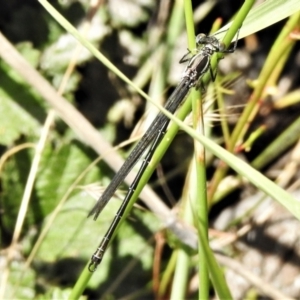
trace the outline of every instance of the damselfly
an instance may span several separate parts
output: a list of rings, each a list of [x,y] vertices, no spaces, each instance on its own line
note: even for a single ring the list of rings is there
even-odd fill
[[[95,220],[111,198],[119,186],[143,154],[152,141],[150,149],[144,159],[142,165],[128,191],[112,223],[96,251],[92,256],[89,266],[89,270],[93,272],[101,262],[104,254],[115,231],[123,216],[133,194],[158,145],[161,141],[171,120],[161,112],[160,112],[149,127],[149,128],[130,154],[120,169],[113,178],[111,182],[98,200],[94,207],[90,212],[88,216],[94,216]],[[180,63],[188,63],[183,73],[181,81],[175,89],[167,101],[165,107],[169,112],[174,113],[187,96],[192,87],[203,88],[202,76],[209,71],[212,81],[216,78],[211,67],[211,56],[215,53],[231,53],[235,51],[237,45],[238,37],[231,49],[225,49],[224,45],[214,36],[208,36],[204,34],[199,34],[196,38],[196,42],[197,48],[194,54],[190,51],[181,58]]]

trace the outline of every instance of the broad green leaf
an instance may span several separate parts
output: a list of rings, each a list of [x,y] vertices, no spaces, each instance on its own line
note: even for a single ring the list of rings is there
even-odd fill
[[[35,224],[41,222],[42,219],[50,213],[61,199],[71,185],[79,175],[91,162],[89,155],[90,150],[86,149],[76,142],[71,140],[67,143],[59,145],[47,145],[43,152],[39,170],[37,175],[35,189],[33,193],[26,218],[26,224]],[[3,217],[3,222],[7,227],[7,231],[12,231],[14,227],[14,223],[20,206],[20,202],[22,198],[34,153],[34,150],[26,150],[18,153],[12,157],[5,165],[2,175],[2,184],[3,206],[5,213]],[[98,179],[98,170],[94,168],[81,183],[90,183]]]
[[[42,215],[44,216],[50,213],[56,205],[58,203],[75,180],[91,162],[91,158],[89,157],[89,153],[93,156],[90,150],[82,146],[74,140],[67,140],[62,142],[62,144],[55,146],[48,145],[43,154],[39,172],[37,176],[36,187],[36,193],[39,200],[36,204],[39,209],[43,211]],[[81,183],[82,184],[90,183],[98,179],[98,171],[95,167],[84,179]]]
[[[9,70],[2,64],[0,66],[0,144],[5,145],[10,145],[22,135],[26,136],[31,135],[37,136],[40,130],[41,124],[45,117],[45,111],[41,104],[44,103],[32,90],[16,73]]]
[[[4,298],[2,299],[34,299],[36,293],[35,286],[36,279],[37,279],[35,271],[31,269],[27,269],[24,273],[23,270],[24,264],[20,261],[16,261],[11,264],[9,280],[7,282]],[[21,278],[20,274],[24,274]]]
[[[50,267],[65,263],[65,267],[68,268],[68,264],[75,265],[81,264],[81,268],[77,268],[78,273],[85,265],[86,261],[88,261],[100,242],[120,205],[120,201],[114,199],[110,201],[105,209],[96,222],[92,218],[87,219],[87,214],[90,208],[94,205],[95,201],[87,193],[80,191],[71,198],[64,206],[52,225],[49,232],[41,246],[35,261],[41,266],[44,265]],[[152,246],[148,242],[149,234],[158,230],[159,223],[152,213],[143,211],[134,210],[134,217],[138,216],[139,220],[128,220],[121,229],[118,235],[117,240],[108,250],[101,264],[101,272],[90,281],[90,286],[96,287],[107,279],[108,274],[113,274],[118,275],[118,270],[111,269],[111,265],[123,260],[128,262],[135,258],[139,261],[139,265],[145,270],[151,270],[153,254]],[[148,230],[142,230],[143,227]]]

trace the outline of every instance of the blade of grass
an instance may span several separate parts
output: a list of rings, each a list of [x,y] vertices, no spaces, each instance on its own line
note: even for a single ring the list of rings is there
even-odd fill
[[[182,249],[177,249],[178,253],[174,273],[172,284],[170,299],[184,299],[186,295],[187,286],[188,278],[190,263],[190,257],[187,252]],[[192,4],[190,0],[186,0],[184,3],[184,7],[186,26],[188,41],[188,45],[189,49],[196,49],[195,36],[195,32],[194,28],[193,15]],[[183,220],[188,224],[192,224],[192,218],[189,201],[185,201],[185,205],[181,208],[183,209],[182,214]]]
[[[277,157],[285,150],[295,143],[299,139],[300,133],[300,118],[299,118],[294,122],[277,137],[275,141],[268,145],[268,147],[258,156],[251,162],[252,167],[256,169],[260,169],[267,165],[268,163]]]
[[[193,206],[196,207],[197,213],[201,224],[200,229],[205,237],[208,238],[207,204],[206,189],[206,178],[205,155],[205,149],[201,146],[195,143],[194,148],[195,148],[194,159],[192,169],[192,176],[190,176],[189,185],[191,188],[187,194],[186,202],[184,206],[184,220],[190,224],[193,224],[193,214],[192,212]],[[198,249],[199,286],[199,290],[198,295],[199,299],[209,299],[209,288],[210,288],[208,267],[207,267],[205,254],[199,242]],[[190,96],[192,100],[193,120],[193,126],[196,130],[198,129],[204,135],[204,125],[201,93],[197,91],[193,90]],[[186,22],[186,26],[188,34],[188,43],[189,49],[196,49],[194,27],[192,13],[192,5],[190,1],[185,1]],[[183,250],[178,250],[182,252],[184,257],[189,255]]]
[[[281,32],[276,41],[272,47],[271,51],[265,63],[257,81],[258,83],[255,88],[245,109],[239,119],[237,124],[234,129],[228,144],[228,151],[233,152],[236,145],[239,141],[241,141],[257,111],[260,105],[260,102],[262,98],[262,94],[270,76],[275,68],[277,63],[280,59],[282,55],[290,46],[290,44],[294,43],[295,41],[289,38],[290,33],[298,26],[299,18],[299,13],[292,16],[288,21]],[[222,165],[215,173],[210,185],[209,192],[209,200],[211,204],[215,192],[220,182],[225,175],[229,167]]]
[[[155,168],[155,167],[162,157],[169,146],[174,137],[178,130],[178,126],[172,124],[167,133],[161,144],[158,148],[153,157],[151,163],[146,170],[137,188],[132,200],[134,202],[144,185],[149,179]],[[178,113],[177,117],[181,119],[187,115],[191,108],[191,102],[190,98],[182,105],[182,107]],[[241,13],[242,17],[236,18],[235,31],[241,26],[242,21],[246,14],[245,9]],[[248,1],[246,8],[249,12],[249,10],[254,1]],[[229,32],[229,37],[228,39],[232,38],[235,34],[234,29]],[[207,213],[205,209],[204,211],[205,217],[207,217]],[[230,44],[230,40],[228,40],[226,44]],[[207,225],[206,227],[206,235],[207,233]],[[207,286],[209,284],[203,283]],[[215,61],[215,65],[216,63],[218,61]],[[205,253],[203,256],[205,257]],[[205,289],[204,292],[205,294]]]
[[[194,142],[194,171],[192,176],[191,185],[192,189],[191,194],[191,201],[194,205],[196,207],[197,217],[193,222],[198,222],[198,230],[202,232],[203,238],[207,240],[204,242],[208,244],[208,222],[207,199],[206,179],[205,152],[205,148],[201,144]],[[209,281],[209,274],[206,255],[202,244],[199,239],[198,254],[199,284],[199,299],[208,299],[210,286]],[[204,120],[202,103],[200,103],[197,94],[200,94],[200,100],[201,98],[201,93],[193,93],[193,128],[198,131],[201,135],[205,135],[204,128]]]
[[[300,2],[297,0],[268,0],[254,7],[250,12],[244,22],[239,34],[239,39],[252,34],[270,26],[292,15],[296,12],[300,10]],[[231,25],[229,22],[227,25],[223,27],[216,33],[220,39],[224,36],[226,31]]]
[[[205,146],[207,150],[211,152],[227,164],[238,173],[246,178],[254,185],[259,189],[271,197],[285,207],[293,215],[300,220],[300,205],[298,201],[288,193],[266,177],[243,161],[234,155],[204,136],[200,135],[194,130],[186,125],[179,119],[171,114],[162,107],[162,111],[176,124],[183,130],[199,142]],[[184,112],[188,110],[189,106],[187,101],[183,106],[179,113],[180,118]]]
[[[143,92],[138,89],[137,89],[142,95],[150,101],[152,100],[148,98]],[[125,77],[124,81],[131,85],[130,81]],[[168,115],[166,111],[162,110],[163,111],[170,117],[171,117],[173,121],[174,120],[172,116]],[[190,108],[190,103],[187,103],[189,104],[184,107],[188,108],[187,107],[189,108],[188,111]],[[106,65],[111,67],[111,64],[109,63]],[[46,2],[41,0],[40,0],[40,2]],[[108,62],[104,60],[106,64]],[[181,125],[183,124],[181,123],[177,123]],[[123,75],[121,72],[122,78],[123,76]],[[205,143],[205,139],[204,142],[203,141],[201,142]],[[212,145],[208,146],[206,147],[212,147],[210,146]],[[212,64],[215,65],[216,65],[216,63]],[[94,48],[93,52],[95,50]],[[97,50],[96,53],[98,53]],[[99,54],[95,55],[98,56],[98,55]],[[100,58],[103,59],[103,57]],[[118,71],[119,75],[120,75],[120,74]],[[159,107],[158,104],[157,106]],[[177,122],[179,121],[174,121]]]
[[[210,277],[213,285],[219,297],[219,299],[232,299],[232,297],[229,289],[227,284],[222,270],[218,264],[211,249],[210,249],[206,234],[201,229],[202,223],[201,225],[201,220],[198,220],[197,225],[197,229],[198,233],[199,241],[203,250],[205,258],[205,262],[208,266],[210,273]],[[196,213],[194,216],[197,221],[198,217]],[[200,289],[202,285],[201,283],[200,287]],[[203,299],[204,298],[199,298],[199,299]]]
[[[104,55],[99,52],[95,46],[94,46],[88,41],[67,21],[48,1],[44,0],[38,0],[43,6],[53,17],[56,21],[70,33],[85,47],[109,69],[130,86],[146,99],[155,105],[151,99],[138,87],[106,58]],[[226,35],[223,41],[227,47],[233,38],[232,32],[237,33],[237,26],[241,27],[242,23],[236,22],[236,18],[229,30],[226,33]],[[216,66],[216,61],[212,60],[212,67],[215,68]],[[293,2],[292,3],[295,10],[295,8],[294,1],[296,0],[288,0]],[[246,15],[238,17],[244,20]],[[271,21],[272,18],[269,19],[270,23],[268,24],[273,24]],[[292,15],[295,11],[292,12],[289,10]],[[249,3],[246,0],[245,3]],[[276,0],[281,1],[283,0]]]

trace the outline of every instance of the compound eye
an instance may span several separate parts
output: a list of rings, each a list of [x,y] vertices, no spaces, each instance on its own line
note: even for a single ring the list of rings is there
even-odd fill
[[[196,38],[196,44],[199,45],[204,44],[205,42],[205,38],[206,40],[207,35],[203,33],[201,33],[197,35]]]

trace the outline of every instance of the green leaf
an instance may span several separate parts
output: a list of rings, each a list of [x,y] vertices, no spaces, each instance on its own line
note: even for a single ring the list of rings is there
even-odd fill
[[[53,266],[58,265],[62,262],[71,259],[70,264],[76,264],[76,261],[81,263],[83,267],[96,249],[112,220],[120,204],[119,200],[115,200],[110,201],[104,211],[96,222],[91,219],[87,219],[87,214],[89,210],[94,204],[94,200],[85,192],[80,192],[75,195],[65,204],[52,225],[50,230],[42,244],[35,259],[35,264]],[[135,210],[134,215],[140,219],[138,221],[128,220],[121,229],[118,235],[117,243],[112,245],[108,250],[101,265],[101,271],[98,275],[93,277],[90,283],[90,287],[97,288],[101,282],[106,282],[108,274],[113,274],[118,275],[119,270],[111,270],[111,264],[126,259],[125,261],[136,258],[143,269],[149,271],[152,267],[153,250],[151,244],[148,243],[149,234],[159,229],[159,223],[152,213],[143,211]],[[146,232],[141,229],[147,228]]]
[[[35,189],[33,193],[26,218],[26,224],[36,224],[42,221],[56,206],[71,185],[86,167],[91,163],[90,150],[83,147],[75,141],[69,141],[69,143],[62,144],[55,147],[48,144],[43,152],[39,170],[37,175]],[[6,212],[3,217],[3,222],[6,226],[8,231],[12,231],[14,227],[14,223],[20,206],[20,202],[22,198],[34,153],[32,150],[25,150],[18,153],[12,157],[5,165],[2,175],[2,183],[3,207]],[[95,167],[84,179],[81,183],[83,184],[98,180],[99,172]]]
[[[2,194],[2,208],[4,211],[2,218],[2,225],[7,233],[13,232],[17,215],[19,210],[20,204],[24,191],[31,162],[31,154],[32,150],[22,151],[16,154],[7,161],[1,174]]]
[[[40,166],[40,170],[37,177],[36,186],[37,195],[39,200],[33,210],[39,209],[43,211],[42,215],[44,216],[50,213],[65,194],[67,190],[86,167],[91,163],[91,159],[88,154],[89,154],[90,150],[83,147],[80,144],[73,140],[66,140],[63,144],[59,145],[54,148],[48,145],[43,154]],[[91,183],[92,180],[96,180],[98,177],[98,170],[94,169],[84,179],[81,184]]]
[[[22,135],[30,136],[33,135],[38,136],[41,126],[40,122],[45,118],[45,112],[43,107],[44,103],[39,96],[38,97],[26,83],[14,72],[5,67],[2,63],[0,66],[0,144],[5,145],[10,145]]]
[[[34,299],[35,293],[36,293],[35,288],[36,275],[33,270],[29,269],[24,272],[23,271],[23,263],[15,261],[12,264],[10,268],[10,275],[6,285],[5,294],[3,299]],[[20,274],[23,272],[23,274],[22,278],[20,278]]]
[[[17,49],[32,66],[36,68],[38,66],[40,58],[40,51],[36,49],[34,49],[32,43],[30,42],[22,42],[24,43],[20,43],[17,45]]]

